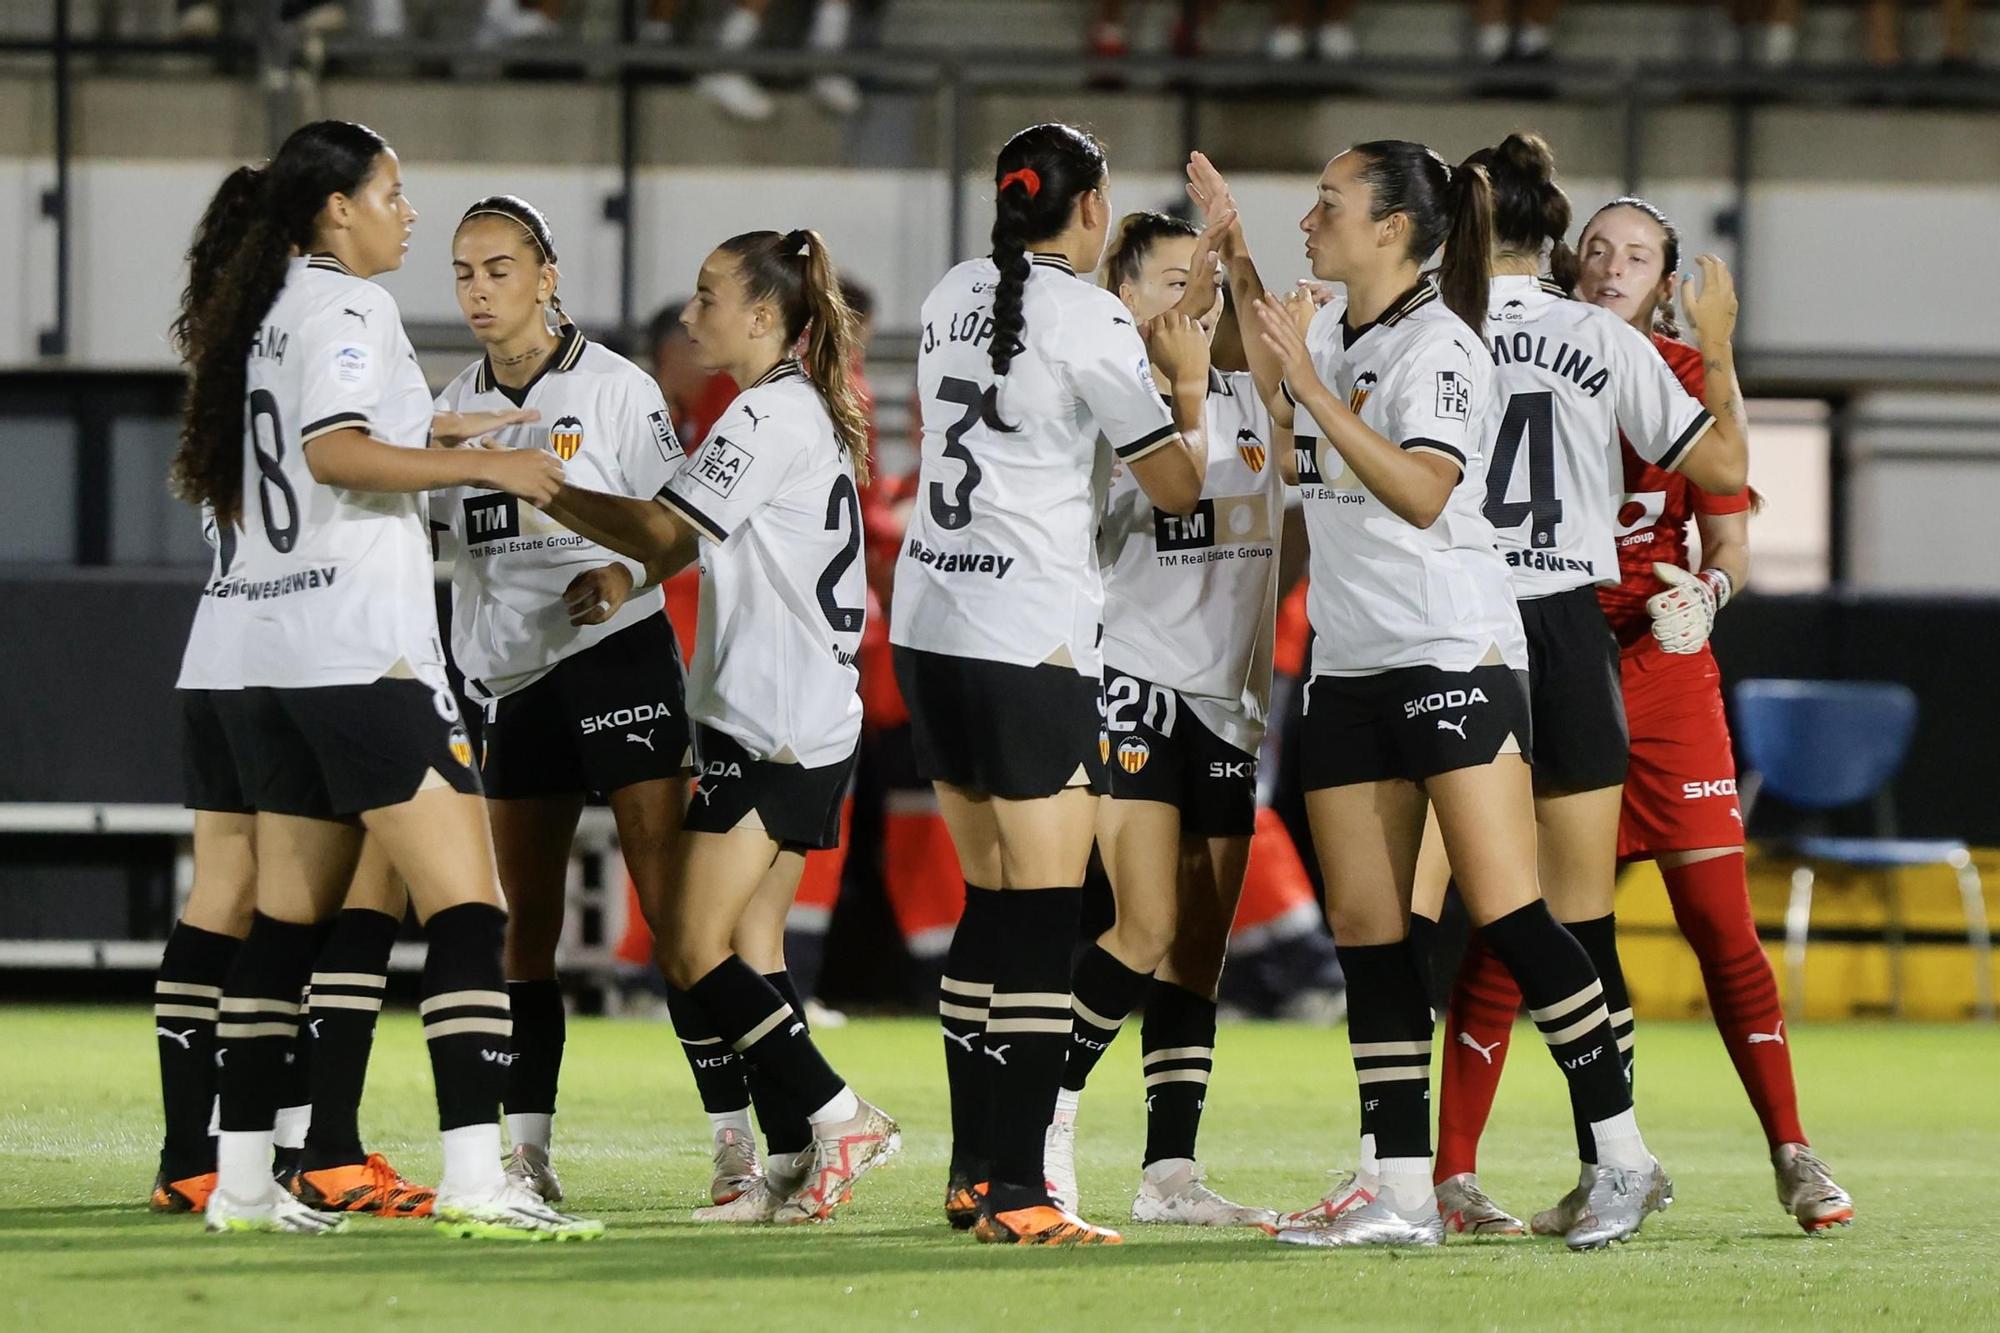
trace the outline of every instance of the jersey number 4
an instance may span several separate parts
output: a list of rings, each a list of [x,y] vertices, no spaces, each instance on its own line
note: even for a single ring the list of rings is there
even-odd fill
[[[933,481],[928,488],[930,510],[933,520],[946,531],[965,528],[972,519],[971,497],[984,475],[962,437],[993,410],[993,388],[983,389],[973,381],[945,376],[938,385],[937,396],[943,403],[961,406],[961,417],[945,430],[944,456],[959,461],[964,471],[949,495],[945,483]]]
[[[298,505],[295,491],[283,470],[284,434],[277,400],[269,390],[258,388],[249,393],[247,428],[251,447],[259,474],[258,497],[265,530],[272,547],[280,553],[289,553],[295,544],[299,525]]]
[[[1495,442],[1487,479],[1487,494],[1482,513],[1497,530],[1513,530],[1530,521],[1529,545],[1533,549],[1553,548],[1564,505],[1556,493],[1553,394],[1546,391],[1515,393],[1509,399]],[[1524,437],[1527,446],[1529,499],[1523,501],[1507,500]]]

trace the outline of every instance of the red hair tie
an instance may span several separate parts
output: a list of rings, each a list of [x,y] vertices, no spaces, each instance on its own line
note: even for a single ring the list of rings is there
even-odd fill
[[[1037,197],[1041,183],[1039,174],[1032,168],[1024,167],[1005,174],[998,182],[998,190],[1003,191],[1011,185],[1017,183],[1021,184],[1031,199]]]

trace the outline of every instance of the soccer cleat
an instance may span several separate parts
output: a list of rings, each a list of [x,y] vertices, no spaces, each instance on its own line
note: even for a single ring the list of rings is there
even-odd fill
[[[772,1222],[780,1204],[803,1185],[812,1162],[812,1149],[808,1148],[793,1154],[779,1154],[771,1160],[768,1174],[761,1172],[752,1178],[734,1199],[692,1211],[692,1220],[701,1223],[738,1223],[761,1224]]]
[[[504,1172],[507,1177],[534,1193],[546,1203],[557,1203],[563,1200],[564,1194],[561,1183],[550,1162],[547,1150],[531,1144],[517,1144],[504,1165]]]
[[[1833,1181],[1827,1167],[1803,1143],[1782,1144],[1773,1154],[1779,1202],[1809,1235],[1853,1223],[1855,1211],[1851,1197]]]
[[[431,1215],[436,1191],[409,1183],[379,1154],[369,1154],[363,1163],[301,1172],[292,1180],[291,1193],[310,1208],[330,1213],[355,1212],[394,1218],[413,1218]]]
[[[156,1176],[148,1204],[150,1211],[163,1214],[199,1212],[203,1210],[217,1183],[217,1174],[212,1172],[169,1181],[164,1172]]]
[[[767,121],[775,111],[775,103],[769,93],[746,75],[736,72],[723,72],[704,76],[696,82],[697,91],[734,119],[755,122]]]
[[[308,1235],[328,1234],[343,1229],[346,1219],[339,1215],[314,1210],[288,1194],[274,1182],[262,1197],[251,1200],[239,1199],[218,1188],[211,1192],[204,1207],[205,1228],[212,1233],[278,1233]]]
[[[1474,1236],[1523,1236],[1527,1229],[1520,1220],[1499,1207],[1481,1189],[1474,1174],[1466,1171],[1447,1178],[1436,1186],[1439,1213],[1447,1233]]]
[[[713,1145],[713,1171],[710,1188],[711,1202],[718,1206],[729,1204],[747,1192],[763,1175],[754,1138],[732,1127],[725,1127],[715,1133]]]
[[[994,1211],[984,1195],[972,1231],[980,1243],[1044,1246],[1122,1245],[1122,1236],[1114,1230],[1095,1226],[1056,1206],[1043,1204],[1006,1211]]]
[[[275,1147],[273,1153],[273,1179],[280,1188],[287,1193],[295,1193],[294,1185],[302,1165],[303,1147]]]
[[[1583,1211],[1565,1235],[1566,1244],[1573,1250],[1597,1249],[1628,1240],[1638,1233],[1646,1216],[1665,1207],[1672,1200],[1672,1184],[1657,1159],[1653,1159],[1648,1170],[1635,1171],[1601,1165],[1593,1168],[1593,1177],[1584,1200]]]
[[[1530,1222],[1531,1233],[1540,1236],[1561,1236],[1567,1234],[1575,1225],[1583,1213],[1594,1173],[1592,1165],[1581,1164],[1578,1184],[1551,1206],[1534,1214]]]
[[[944,1207],[946,1220],[954,1230],[964,1231],[973,1227],[978,1217],[980,1200],[987,1192],[988,1182],[973,1182],[963,1177],[953,1176],[948,1181]]]
[[[436,1198],[434,1213],[438,1230],[455,1238],[521,1241],[576,1241],[597,1239],[605,1233],[602,1222],[578,1218],[553,1210],[531,1187],[512,1176],[503,1176],[501,1184],[486,1194],[453,1194],[440,1190]]]
[[[1188,1158],[1154,1163],[1145,1168],[1131,1211],[1132,1222],[1146,1224],[1175,1224],[1218,1227],[1274,1225],[1278,1217],[1275,1210],[1234,1204],[1204,1184],[1201,1166]]]
[[[1350,1206],[1323,1223],[1280,1228],[1275,1232],[1278,1242],[1296,1245],[1340,1248],[1384,1245],[1431,1247],[1443,1244],[1444,1224],[1434,1205],[1425,1205],[1410,1213],[1399,1210],[1387,1196],[1375,1196],[1356,1206]]]
[[[1075,1164],[1075,1115],[1057,1112],[1045,1132],[1044,1155],[1044,1169],[1049,1195],[1057,1208],[1075,1214],[1081,1206]]]
[[[826,1220],[851,1197],[852,1185],[864,1174],[900,1152],[901,1138],[897,1122],[863,1099],[854,1118],[823,1129],[816,1127],[807,1174],[799,1187],[783,1199],[772,1220],[781,1225]]]
[[[1371,1180],[1364,1183],[1355,1172],[1335,1171],[1335,1183],[1318,1203],[1305,1209],[1280,1215],[1274,1222],[1265,1224],[1264,1229],[1275,1236],[1279,1231],[1329,1225],[1350,1210],[1373,1203],[1379,1182]]]

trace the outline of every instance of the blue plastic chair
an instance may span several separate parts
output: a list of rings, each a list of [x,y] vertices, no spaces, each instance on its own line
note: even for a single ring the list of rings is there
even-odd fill
[[[1750,775],[1745,784],[1746,803],[1766,789],[1788,803],[1811,811],[1829,811],[1869,801],[1876,802],[1878,828],[1891,823],[1886,789],[1904,761],[1917,722],[1918,700],[1908,688],[1894,683],[1747,679],[1735,688],[1737,740]],[[1803,1009],[1803,976],[1816,864],[1836,864],[1882,872],[1888,920],[1884,938],[1891,956],[1891,1010],[1902,1013],[1904,929],[1900,897],[1888,872],[1901,867],[1935,865],[1950,866],[1958,880],[1973,963],[1978,1018],[1994,1018],[1992,947],[1980,879],[1966,844],[1956,840],[1807,836],[1793,839],[1788,848],[1797,858],[1785,923],[1788,1002],[1795,1009]]]

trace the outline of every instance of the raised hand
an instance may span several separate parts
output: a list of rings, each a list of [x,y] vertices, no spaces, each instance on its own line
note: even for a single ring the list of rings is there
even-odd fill
[[[1188,282],[1183,296],[1174,311],[1200,322],[1215,310],[1218,298],[1219,256],[1226,234],[1236,225],[1237,215],[1231,208],[1211,221],[1198,239],[1194,254],[1190,262]]]
[[[1726,263],[1716,255],[1702,255],[1696,260],[1701,276],[1701,286],[1698,292],[1692,278],[1683,282],[1681,291],[1682,307],[1694,324],[1698,342],[1705,347],[1727,344],[1732,339],[1738,315],[1738,300],[1732,275]]]
[[[1172,386],[1205,384],[1210,366],[1208,336],[1198,322],[1177,310],[1171,310],[1146,323],[1143,333],[1152,360],[1168,375]]]

